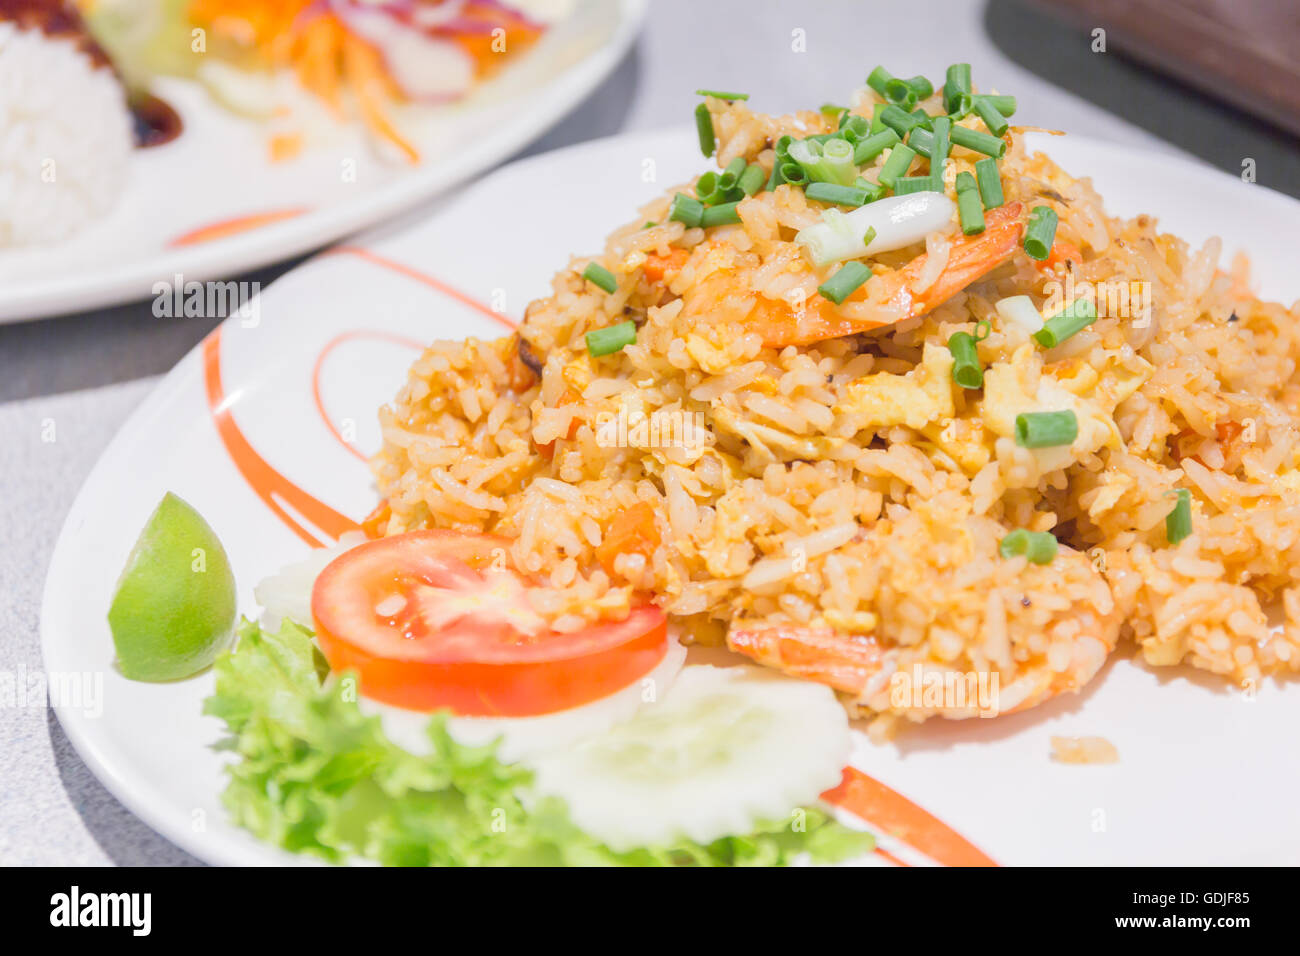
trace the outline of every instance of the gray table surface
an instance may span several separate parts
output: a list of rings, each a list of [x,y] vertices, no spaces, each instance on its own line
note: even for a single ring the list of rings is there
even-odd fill
[[[1091,53],[1089,30],[1062,25],[1017,1],[911,0],[903,4],[842,0],[652,0],[650,17],[636,47],[589,100],[520,156],[621,132],[661,128],[688,122],[697,85],[749,91],[760,108],[781,111],[843,98],[878,60],[900,73],[939,76],[952,60],[971,61],[977,83],[1019,96],[1019,119],[1159,152],[1191,152],[1236,174],[1245,155],[1257,159],[1259,181],[1294,194],[1300,191],[1300,151],[1293,140],[1141,69],[1114,53]],[[145,302],[0,329],[0,672],[27,673],[41,668],[38,634],[40,592],[58,529],[90,468],[130,412],[146,397],[163,374],[216,323],[211,319],[155,319]],[[0,864],[197,864],[117,803],[75,754],[52,712],[41,707],[0,708]],[[266,283],[290,266],[282,264],[250,276]],[[790,46],[794,30],[804,30],[806,52],[794,53]],[[56,423],[57,442],[40,440],[46,421]]]

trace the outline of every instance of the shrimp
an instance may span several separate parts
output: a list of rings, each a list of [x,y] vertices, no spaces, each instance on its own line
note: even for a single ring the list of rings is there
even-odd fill
[[[1085,554],[1063,548],[1049,568],[1005,561],[987,577],[961,584],[935,581],[923,586],[925,600],[912,600],[882,591],[875,597],[880,624],[870,632],[855,632],[824,625],[794,625],[734,620],[726,639],[729,649],[797,678],[823,683],[849,696],[856,709],[923,720],[931,716],[959,719],[1024,711],[1067,691],[1077,691],[1094,678],[1116,646],[1124,618],[1105,581]],[[889,639],[890,629],[910,628],[907,643]],[[920,604],[932,615],[918,626],[914,618]],[[1041,602],[1029,597],[1041,590],[1050,592]]]
[[[1008,260],[1019,246],[1023,206],[1015,201],[987,213],[985,230],[978,235],[959,239],[951,245],[948,262],[938,279],[923,290],[917,288],[929,256],[922,254],[901,269],[874,276],[839,306],[819,295],[798,303],[759,296],[748,325],[762,335],[765,347],[806,346],[820,341],[865,332],[907,319],[922,316]]]

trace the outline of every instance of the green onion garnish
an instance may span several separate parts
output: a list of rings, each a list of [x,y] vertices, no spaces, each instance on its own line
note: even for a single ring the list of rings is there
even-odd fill
[[[943,92],[943,101],[945,110],[950,114],[961,114],[969,110],[969,99],[972,93],[971,78],[971,68],[969,63],[958,63],[948,66]],[[965,110],[960,109],[965,103]]]
[[[916,94],[918,101],[926,99],[933,95],[934,89],[932,83],[924,76],[918,75],[906,81]]]
[[[905,175],[916,156],[916,152],[903,143],[894,147],[878,174],[878,181],[885,186],[893,188],[897,179]]]
[[[976,178],[983,206],[987,210],[999,207],[1004,204],[1004,198],[999,171],[996,160],[990,157],[977,161],[975,165]]]
[[[581,275],[584,279],[591,282],[608,293],[613,293],[618,285],[616,277],[607,269],[597,262],[590,262]]]
[[[870,268],[863,263],[855,260],[851,260],[846,262],[829,278],[818,287],[818,293],[838,306],[872,276]]]
[[[845,140],[838,138],[829,138],[823,141],[810,138],[791,142],[788,150],[790,159],[802,167],[810,180],[850,185],[857,174],[857,168],[853,161],[854,147]]]
[[[1077,298],[1063,309],[1046,320],[1042,328],[1033,334],[1033,338],[1044,348],[1053,348],[1077,333],[1097,319],[1095,304],[1089,298]]]
[[[1040,261],[1047,260],[1053,244],[1058,221],[1057,213],[1048,206],[1036,206],[1031,211],[1023,244],[1024,249],[1030,257]]]
[[[689,229],[699,226],[705,207],[700,201],[681,193],[677,193],[671,203],[669,208],[668,219],[684,223]]]
[[[767,178],[761,166],[756,163],[747,165],[737,184],[746,197],[754,195],[763,189]]]
[[[900,177],[894,182],[893,193],[900,196],[920,192],[935,191],[933,177],[929,174],[922,176],[908,176]]]
[[[1174,508],[1166,517],[1166,536],[1169,543],[1176,545],[1184,539],[1192,534],[1192,515],[1190,502],[1191,494],[1188,489],[1176,489],[1171,493],[1176,495],[1178,500]]]
[[[853,163],[860,166],[874,159],[887,148],[893,147],[901,142],[901,138],[897,132],[891,128],[886,127],[878,132],[874,131],[866,138],[861,140],[854,149]]]
[[[954,382],[964,389],[979,389],[983,383],[983,370],[977,354],[976,338],[968,332],[960,331],[952,334],[946,344],[954,359],[952,374]]]
[[[884,96],[887,101],[904,109],[910,110],[917,103],[917,94],[907,81],[892,77],[885,85]]]
[[[998,110],[984,98],[976,96],[973,107],[975,112],[985,124],[993,135],[1000,137],[1005,134],[1009,126],[1008,122]]]
[[[696,91],[696,95],[706,96],[728,101],[744,101],[749,99],[749,94],[701,89]]]
[[[886,97],[886,88],[888,84],[893,78],[892,74],[882,65],[878,65],[869,74],[866,81],[867,85],[883,97]]]
[[[920,127],[912,130],[908,136],[907,143],[912,149],[925,158],[930,159],[932,147],[934,142],[934,134],[930,131]]]
[[[703,211],[700,223],[701,227],[706,228],[727,224],[739,223],[741,220],[738,214],[737,209],[739,202],[730,202],[708,207]]]
[[[983,232],[986,226],[978,187],[974,176],[970,172],[962,171],[957,174],[955,183],[960,224],[964,235],[973,235]]]
[[[915,122],[914,128],[921,128],[932,131],[934,118],[919,107],[910,114]]]
[[[861,116],[845,114],[846,118],[841,124],[838,135],[855,146],[870,135],[870,121]]]
[[[881,120],[884,125],[894,130],[901,138],[906,136],[908,132],[918,124],[917,119],[910,113],[894,105],[888,105],[881,112]]]
[[[943,182],[943,171],[950,152],[950,137],[952,125],[951,120],[946,117],[936,117],[933,122],[933,145],[930,157],[931,175],[935,182],[934,190],[940,192],[944,191]]]
[[[773,191],[778,186],[785,182],[781,172],[781,165],[779,161],[774,161],[772,171],[767,181],[766,186],[766,191]]]
[[[809,182],[809,176],[801,164],[792,160],[781,165],[780,170],[781,176],[783,180],[794,185],[803,185]]]
[[[885,192],[885,187],[878,183],[874,183],[860,176],[855,181],[853,185],[857,188],[863,190],[866,194],[868,203],[877,201],[883,197]],[[874,229],[871,234],[874,236]]]
[[[712,155],[716,146],[716,138],[711,115],[705,103],[699,103],[695,109],[696,122],[700,148],[704,156],[708,157]]]
[[[976,98],[983,100],[993,107],[1003,116],[1008,118],[1014,115],[1016,111],[1017,105],[1016,97],[1009,95],[983,94]]]
[[[603,356],[617,352],[636,341],[636,326],[633,321],[630,320],[611,326],[586,333],[585,340],[589,354],[594,357]]]
[[[695,190],[697,198],[706,205],[710,205],[722,200],[723,195],[719,180],[719,176],[717,172],[710,170],[702,174],[696,181]]]
[[[880,132],[886,128],[882,118],[883,112],[889,104],[882,103],[878,103],[873,105],[873,110],[869,130],[872,135]]]
[[[952,143],[983,154],[997,158],[1001,158],[1006,150],[1006,142],[998,137],[959,125],[954,125],[951,130],[951,139]]]
[[[874,226],[868,226],[863,238],[863,245],[869,247],[871,243],[877,236],[877,232]]]
[[[1058,552],[1058,542],[1050,532],[1032,532],[1020,527],[1006,535],[999,544],[999,554],[1007,560],[1017,556],[1024,556],[1029,562],[1041,565],[1050,564]]]
[[[719,189],[724,192],[730,191],[736,187],[740,177],[746,169],[747,163],[743,157],[736,157],[727,165],[718,179]]]
[[[1017,445],[1027,448],[1057,447],[1072,444],[1078,434],[1078,423],[1075,411],[1066,409],[1061,411],[1029,412],[1018,415],[1015,420],[1015,438]]]
[[[807,199],[839,205],[858,207],[866,204],[869,198],[868,192],[855,186],[845,186],[833,183],[815,182],[808,185],[805,192]]]

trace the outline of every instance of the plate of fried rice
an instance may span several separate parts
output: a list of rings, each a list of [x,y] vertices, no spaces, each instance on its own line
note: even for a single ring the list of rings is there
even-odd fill
[[[861,861],[883,864],[1280,864],[1300,854],[1288,729],[1300,659],[1300,397],[1297,280],[1285,242],[1299,209],[1293,200],[1194,163],[1019,124],[1014,97],[972,87],[968,65],[954,64],[941,85],[877,72],[841,107],[770,116],[739,92],[701,91],[694,128],[602,140],[514,164],[468,187],[428,217],[329,251],[288,274],[186,357],[127,423],[94,470],[67,519],[49,572],[41,624],[50,673],[104,672],[102,717],[64,702],[57,713],[78,751],[117,797],[170,839],[211,862],[287,862],[293,852],[446,863],[431,826],[392,852],[393,816],[361,843],[344,845],[330,821],[353,784],[307,795],[299,755],[282,777],[236,703],[240,660],[291,621],[333,674],[359,679],[360,709],[404,747],[406,720],[446,711],[455,740],[498,740],[506,766],[527,766],[541,792],[562,796],[578,829],[614,849],[735,835],[791,806],[816,806],[875,837]],[[116,670],[105,613],[135,533],[166,491],[194,505],[224,544],[245,618],[236,649],[188,681],[141,683]],[[702,684],[754,681],[700,698]]]
[[[0,7],[0,122],[7,132],[0,153],[0,320],[14,322],[153,296],[157,318],[227,315],[247,303],[257,288],[228,281],[241,272],[300,255],[400,213],[513,155],[581,103],[619,64],[640,28],[645,0],[224,0],[15,0]]]

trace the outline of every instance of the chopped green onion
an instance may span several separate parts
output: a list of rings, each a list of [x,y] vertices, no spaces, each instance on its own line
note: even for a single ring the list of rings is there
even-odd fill
[[[824,174],[825,181],[837,183],[841,185],[850,185],[857,174],[857,168],[854,159],[855,147],[844,138],[829,139],[823,144],[822,153],[823,162],[819,168]]]
[[[728,101],[744,101],[749,99],[749,94],[701,89],[696,91],[696,95],[706,96]]]
[[[1024,249],[1030,257],[1040,261],[1047,260],[1054,241],[1058,220],[1056,212],[1048,206],[1036,206],[1031,210],[1023,244]]]
[[[613,293],[617,287],[617,279],[610,271],[597,262],[590,262],[582,274],[583,278],[609,293]]]
[[[979,389],[983,383],[983,370],[977,354],[976,338],[968,332],[960,331],[952,334],[946,344],[954,359],[952,374],[953,381],[964,389]]]
[[[888,127],[894,130],[901,138],[906,136],[908,132],[918,124],[916,118],[910,113],[894,105],[889,105],[881,112],[881,121]]]
[[[975,98],[985,101],[995,109],[1003,116],[1009,118],[1015,114],[1017,106],[1016,96],[1007,95],[983,94]]]
[[[882,118],[883,111],[890,104],[878,103],[873,105],[873,109],[869,131],[872,135],[877,134],[886,128]]]
[[[907,143],[912,149],[925,158],[930,159],[932,147],[934,142],[934,134],[930,131],[920,127],[912,130],[908,136]]]
[[[888,102],[910,111],[917,101],[917,93],[906,80],[891,78],[885,85],[884,97]]]
[[[936,117],[933,122],[933,145],[930,157],[931,175],[935,181],[934,190],[940,192],[944,191],[943,180],[943,171],[950,152],[950,137],[952,125],[951,120],[946,117]]]
[[[654,227],[658,224],[653,221],[646,221],[643,225],[642,229],[646,229]]]
[[[693,228],[699,226],[705,208],[703,203],[682,193],[677,193],[672,201],[669,210],[668,219],[681,222],[689,228]]]
[[[944,109],[950,114],[959,113],[963,95],[968,100],[972,92],[971,79],[971,68],[969,63],[958,63],[948,66],[943,92]]]
[[[901,142],[901,138],[897,132],[891,128],[886,127],[878,132],[874,132],[866,138],[860,141],[855,148],[853,159],[855,164],[860,166],[874,159],[887,148],[891,148]]]
[[[863,177],[859,176],[855,181],[853,185],[867,194],[867,203],[874,202],[884,197],[886,187],[879,184],[871,182]]]
[[[1166,536],[1169,543],[1176,545],[1193,533],[1192,516],[1190,501],[1191,495],[1189,489],[1176,489],[1172,492],[1178,499],[1174,509],[1166,516]]]
[[[781,176],[785,181],[794,185],[803,185],[809,182],[809,177],[803,166],[795,161],[792,160],[781,165],[780,170]]]
[[[696,122],[700,148],[704,156],[708,157],[712,155],[716,146],[716,138],[711,115],[705,103],[699,103],[695,109]]]
[[[739,202],[730,202],[708,207],[703,212],[701,217],[700,226],[706,228],[727,224],[739,223],[741,220],[738,214],[737,209]]]
[[[636,341],[636,326],[633,321],[630,320],[611,326],[586,333],[585,340],[589,354],[594,357],[603,356],[617,352]]]
[[[718,174],[714,171],[710,170],[701,175],[696,181],[695,190],[697,198],[706,205],[711,205],[721,200],[722,196]]]
[[[842,125],[843,118],[848,112],[849,108],[828,102],[821,105],[819,111],[825,116],[831,116],[836,117],[838,122]]]
[[[1015,420],[1015,438],[1017,445],[1028,449],[1071,445],[1078,436],[1078,423],[1075,411],[1066,409],[1059,411],[1029,412],[1018,415]]]
[[[1006,150],[1006,142],[998,137],[959,125],[954,125],[951,130],[951,139],[952,143],[983,154],[997,158],[1001,158]]]
[[[747,165],[746,160],[742,157],[735,157],[725,168],[718,180],[720,190],[725,192],[735,188]]]
[[[954,108],[949,111],[948,115],[954,122],[963,118],[969,114],[973,106],[973,97],[968,93],[961,92],[956,95],[954,102]]]
[[[889,82],[894,79],[891,73],[881,65],[877,65],[869,74],[866,81],[867,85],[881,96],[886,98],[886,88]]]
[[[846,114],[847,120],[841,123],[838,135],[847,141],[855,147],[870,134],[870,121],[861,116]]]
[[[993,135],[1000,137],[1006,133],[1009,125],[1000,112],[986,100],[977,96],[974,101],[974,110]]]
[[[808,185],[805,194],[808,199],[832,204],[858,207],[863,205],[869,200],[867,191],[855,186],[846,186],[834,183],[816,182]]]
[[[872,273],[869,267],[858,261],[852,260],[846,262],[829,278],[818,287],[819,293],[825,298],[839,305],[871,277]]]
[[[916,94],[918,101],[926,99],[933,95],[934,89],[932,83],[924,76],[918,75],[906,81]]]
[[[916,152],[903,143],[894,147],[878,174],[878,182],[892,189],[896,180],[906,174],[916,156]]]
[[[1050,564],[1057,554],[1059,545],[1056,538],[1049,532],[1032,532],[1020,527],[1006,535],[999,544],[999,554],[1007,560],[1022,555],[1031,563],[1042,565]]]
[[[977,161],[975,165],[976,177],[983,206],[987,210],[999,207],[1004,204],[1004,197],[999,173],[996,160],[990,157]]]
[[[973,235],[983,232],[985,228],[983,209],[975,177],[963,170],[957,174],[955,183],[960,224],[964,235]]]
[[[1032,335],[1043,348],[1053,348],[1073,336],[1096,320],[1097,316],[1095,305],[1089,298],[1077,298],[1063,309],[1046,320],[1042,328]]]
[[[754,195],[763,189],[766,179],[765,173],[760,165],[754,163],[748,165],[739,179],[738,184],[741,191],[747,196]]]
[[[934,118],[919,107],[910,114],[915,122],[914,128],[921,128],[932,131]]]
[[[869,247],[872,242],[877,236],[877,229],[873,226],[868,226],[863,238],[863,245]]]
[[[785,182],[781,172],[781,166],[780,162],[774,161],[772,171],[767,181],[766,186],[766,191],[773,191],[778,186]]]
[[[931,174],[923,176],[904,176],[897,179],[893,187],[894,194],[900,196],[919,192],[936,191]]]

